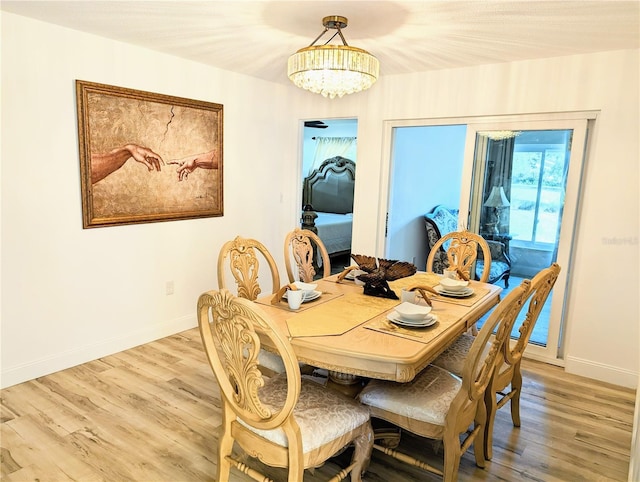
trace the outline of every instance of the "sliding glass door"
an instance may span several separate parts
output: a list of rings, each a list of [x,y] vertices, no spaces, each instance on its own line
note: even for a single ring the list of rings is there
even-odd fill
[[[587,119],[575,120],[468,124],[464,179],[460,206],[469,206],[468,215],[461,208],[461,221],[486,238],[501,242],[511,263],[510,289],[514,287],[524,278],[530,278],[554,262],[558,262],[562,268],[561,274],[542,312],[530,341],[527,353],[537,358],[559,363],[562,356],[562,337],[564,330],[564,301],[567,296],[574,228],[577,210],[587,128]]]
[[[382,183],[389,188],[380,192],[379,228],[378,237],[379,255],[408,260],[416,259],[405,240],[414,234],[386,236],[390,212],[398,210],[393,193],[427,193],[431,196],[415,217],[423,223],[422,214],[438,204],[460,209],[458,225],[504,244],[514,266],[509,283],[510,289],[518,285],[520,278],[529,278],[556,260],[563,270],[546,305],[543,321],[538,323],[526,355],[550,363],[563,364],[562,340],[568,326],[564,313],[565,302],[570,293],[571,259],[588,125],[595,120],[596,112],[575,112],[569,113],[385,121],[384,151],[389,153],[382,166]],[[462,158],[453,155],[439,156],[431,144],[430,132],[441,131],[444,126],[463,129],[467,134],[450,141],[465,151]],[[407,169],[427,189],[417,190],[407,189],[397,169]],[[405,137],[396,135],[399,128],[417,128],[409,146]],[[460,194],[458,206],[450,196],[451,191]],[[441,164],[428,165],[430,157]],[[412,194],[412,203],[416,203],[417,194]],[[407,231],[413,227],[405,222]],[[404,151],[410,154],[399,158]],[[497,283],[505,287],[503,279]]]

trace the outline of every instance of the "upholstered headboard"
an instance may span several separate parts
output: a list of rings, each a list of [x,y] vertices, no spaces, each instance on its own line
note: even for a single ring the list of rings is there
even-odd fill
[[[321,212],[344,214],[353,212],[353,196],[355,180],[355,164],[352,160],[337,156],[326,160],[303,181],[303,205],[312,205],[314,211]]]

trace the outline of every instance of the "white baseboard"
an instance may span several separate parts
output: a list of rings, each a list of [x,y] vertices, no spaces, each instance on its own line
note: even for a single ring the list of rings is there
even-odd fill
[[[568,356],[565,361],[565,372],[574,374],[630,388],[637,389],[639,381],[639,373],[629,370],[622,369],[614,366],[596,363],[592,361],[574,357]]]
[[[88,346],[79,347],[78,349],[70,350],[20,366],[12,367],[5,370],[4,366],[0,374],[0,388],[4,388],[43,376],[122,351],[168,336],[193,328],[198,325],[194,314],[169,321],[165,323],[132,333]]]

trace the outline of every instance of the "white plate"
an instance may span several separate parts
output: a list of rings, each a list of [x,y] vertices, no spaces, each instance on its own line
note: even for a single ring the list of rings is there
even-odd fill
[[[322,293],[321,291],[315,290],[309,295],[305,294],[302,301],[303,303],[305,302],[312,301],[320,297]],[[283,299],[287,300],[287,292],[285,292],[283,296]]]
[[[395,324],[407,327],[422,328],[431,326],[436,323],[438,319],[436,315],[429,314],[422,320],[406,320],[400,317],[400,315],[395,311],[393,311],[387,315],[387,319]]]
[[[475,292],[472,288],[468,287],[464,290],[460,291],[449,291],[445,289],[440,285],[436,285],[434,288],[440,295],[445,296],[462,298],[470,296]]]
[[[351,280],[349,281],[354,281],[356,285],[361,286],[363,286],[365,283],[355,278],[358,276],[362,274],[366,274],[366,272],[362,270],[355,269],[350,271],[346,274],[344,279]]]

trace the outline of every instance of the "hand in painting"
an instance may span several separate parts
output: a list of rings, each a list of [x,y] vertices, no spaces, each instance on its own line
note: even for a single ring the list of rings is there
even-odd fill
[[[150,172],[154,170],[161,171],[161,164],[165,164],[161,156],[152,151],[151,149],[134,144],[128,144],[114,149],[108,153],[96,154],[91,154],[91,179],[92,183],[96,183],[122,167],[130,157],[138,162],[146,166]]]
[[[179,181],[186,180],[189,174],[193,172],[198,168],[205,169],[218,169],[219,164],[217,151],[215,149],[208,152],[188,156],[183,158],[170,161],[166,164],[173,164],[178,165],[177,172]]]

